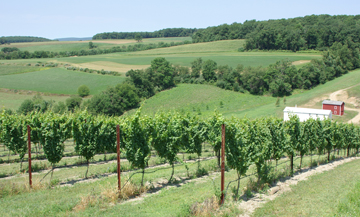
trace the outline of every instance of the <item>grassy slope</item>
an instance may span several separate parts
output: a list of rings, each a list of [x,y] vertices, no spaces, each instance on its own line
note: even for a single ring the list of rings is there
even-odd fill
[[[325,96],[337,90],[360,83],[360,70],[355,70],[341,77],[331,81],[323,85],[320,85],[311,90],[301,92],[286,98],[286,105],[281,98],[279,107],[275,107],[276,98],[267,96],[256,96],[249,94],[245,94],[223,90],[214,86],[207,85],[181,84],[177,87],[170,90],[164,91],[145,101],[142,111],[146,114],[153,114],[160,110],[169,110],[174,109],[179,111],[183,110],[187,112],[191,112],[198,113],[199,108],[203,116],[211,115],[216,107],[220,112],[226,116],[230,116],[245,117],[254,118],[264,116],[273,116],[282,117],[285,106],[289,106],[302,105],[313,99],[320,101],[322,96]],[[356,115],[354,112],[348,112],[347,120]],[[223,101],[223,108],[220,108],[220,101]],[[318,108],[317,104],[311,108]],[[343,118],[338,121],[345,121]]]
[[[77,94],[77,89],[80,85],[85,84],[90,88],[91,94],[96,94],[102,91],[108,86],[113,86],[123,81],[125,77],[119,77],[99,75],[73,71],[69,71],[61,68],[52,68],[52,69],[13,75],[5,75],[0,77],[0,86],[4,88],[26,90],[31,90],[41,92],[53,93],[60,94]]]
[[[160,111],[173,110],[198,113],[200,108],[201,115],[206,116],[212,114],[215,108],[225,115],[230,115],[243,110],[246,109],[252,108],[273,102],[275,103],[275,99],[271,97],[253,96],[255,95],[238,93],[233,91],[224,90],[211,85],[189,84],[179,84],[178,87],[165,91],[159,93],[144,102],[142,111],[146,114],[153,114],[160,110]],[[223,104],[222,108],[220,104],[221,100]]]
[[[338,210],[341,216],[355,216],[360,214],[360,199],[359,201],[360,195],[360,181],[358,181],[353,190],[342,200],[338,206]]]
[[[358,85],[356,86],[351,88],[347,90],[349,97],[353,97],[360,98],[360,85]]]
[[[306,181],[299,182],[297,185],[292,187],[292,191],[282,195],[277,198],[276,199],[265,204],[263,208],[259,208],[255,213],[254,216],[335,216],[338,211],[338,206],[340,202],[347,198],[347,195],[354,190],[356,184],[360,178],[360,160],[354,160],[354,161],[341,165],[334,169],[311,177]]]

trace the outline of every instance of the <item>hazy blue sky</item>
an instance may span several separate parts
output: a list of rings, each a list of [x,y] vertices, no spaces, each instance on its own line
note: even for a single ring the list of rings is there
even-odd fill
[[[241,23],[250,19],[263,20],[285,18],[290,18],[314,14],[323,14],[338,15],[342,14],[351,15],[360,14],[360,0],[304,0],[300,1],[280,0],[256,0],[250,1],[210,0],[206,1],[188,0],[168,1],[170,0],[136,1],[106,0],[102,1],[84,0],[65,0],[61,1],[43,0],[13,0],[11,1],[3,1],[0,5],[0,36],[12,36],[16,35],[45,37],[50,39],[68,37],[90,37],[97,33],[107,32],[152,31],[167,28],[183,27],[188,28],[204,28],[210,26],[214,26],[226,23],[230,24],[234,22]]]

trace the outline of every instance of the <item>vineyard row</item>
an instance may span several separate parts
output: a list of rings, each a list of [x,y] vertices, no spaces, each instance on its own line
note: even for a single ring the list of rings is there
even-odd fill
[[[221,139],[221,125],[225,123],[225,149],[226,163],[229,168],[236,170],[239,178],[245,174],[251,164],[255,164],[259,180],[266,169],[266,163],[270,160],[278,160],[284,156],[288,156],[290,160],[291,170],[293,170],[293,159],[297,156],[301,157],[300,164],[301,169],[302,157],[307,154],[322,153],[327,152],[330,161],[330,152],[335,149],[346,149],[348,157],[353,149],[357,151],[360,147],[360,127],[352,124],[344,124],[326,120],[322,121],[310,119],[305,122],[300,122],[296,116],[291,117],[289,121],[285,122],[276,118],[263,118],[254,120],[234,118],[226,119],[216,112],[209,118],[205,120],[189,114],[173,113],[159,113],[153,117],[141,116],[140,109],[136,114],[126,117],[116,117],[94,116],[84,111],[78,113],[61,115],[52,113],[32,113],[28,115],[7,115],[3,112],[0,116],[0,140],[8,149],[17,154],[23,159],[27,151],[27,124],[31,129],[30,135],[32,143],[40,143],[46,158],[53,166],[62,159],[64,152],[64,142],[68,139],[73,138],[75,143],[75,152],[84,158],[87,162],[97,154],[107,152],[116,153],[116,126],[119,125],[120,131],[120,147],[121,151],[134,168],[145,169],[151,156],[151,151],[154,150],[158,156],[166,160],[173,168],[171,178],[174,172],[174,164],[180,160],[177,154],[181,151],[201,156],[204,141],[210,144],[220,160]]]

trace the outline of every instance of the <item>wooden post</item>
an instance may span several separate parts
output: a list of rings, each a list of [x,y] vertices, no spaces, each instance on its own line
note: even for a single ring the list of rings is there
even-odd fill
[[[32,179],[31,164],[31,136],[30,127],[31,126],[27,125],[28,141],[28,167],[29,179],[29,183],[31,189],[32,187]]]
[[[225,169],[225,126],[223,123],[221,127],[222,129],[222,135],[221,152],[221,203],[219,204],[223,204],[224,202],[224,187],[225,175],[224,177]]]
[[[121,174],[120,167],[120,131],[119,126],[118,124],[116,129],[117,131],[117,168],[118,184],[118,189],[120,193],[121,190],[121,181],[120,172]]]

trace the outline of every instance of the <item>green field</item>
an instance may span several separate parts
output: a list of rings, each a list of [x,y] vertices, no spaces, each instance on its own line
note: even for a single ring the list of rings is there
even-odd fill
[[[0,86],[3,88],[23,90],[29,90],[47,93],[64,94],[77,94],[77,90],[79,86],[85,84],[90,88],[90,94],[95,94],[99,93],[107,87],[109,86],[113,86],[124,81],[125,78],[121,76],[107,76],[74,71],[69,71],[65,69],[59,68],[52,68],[45,70],[32,72],[21,74],[9,75],[5,75],[0,77]]]

